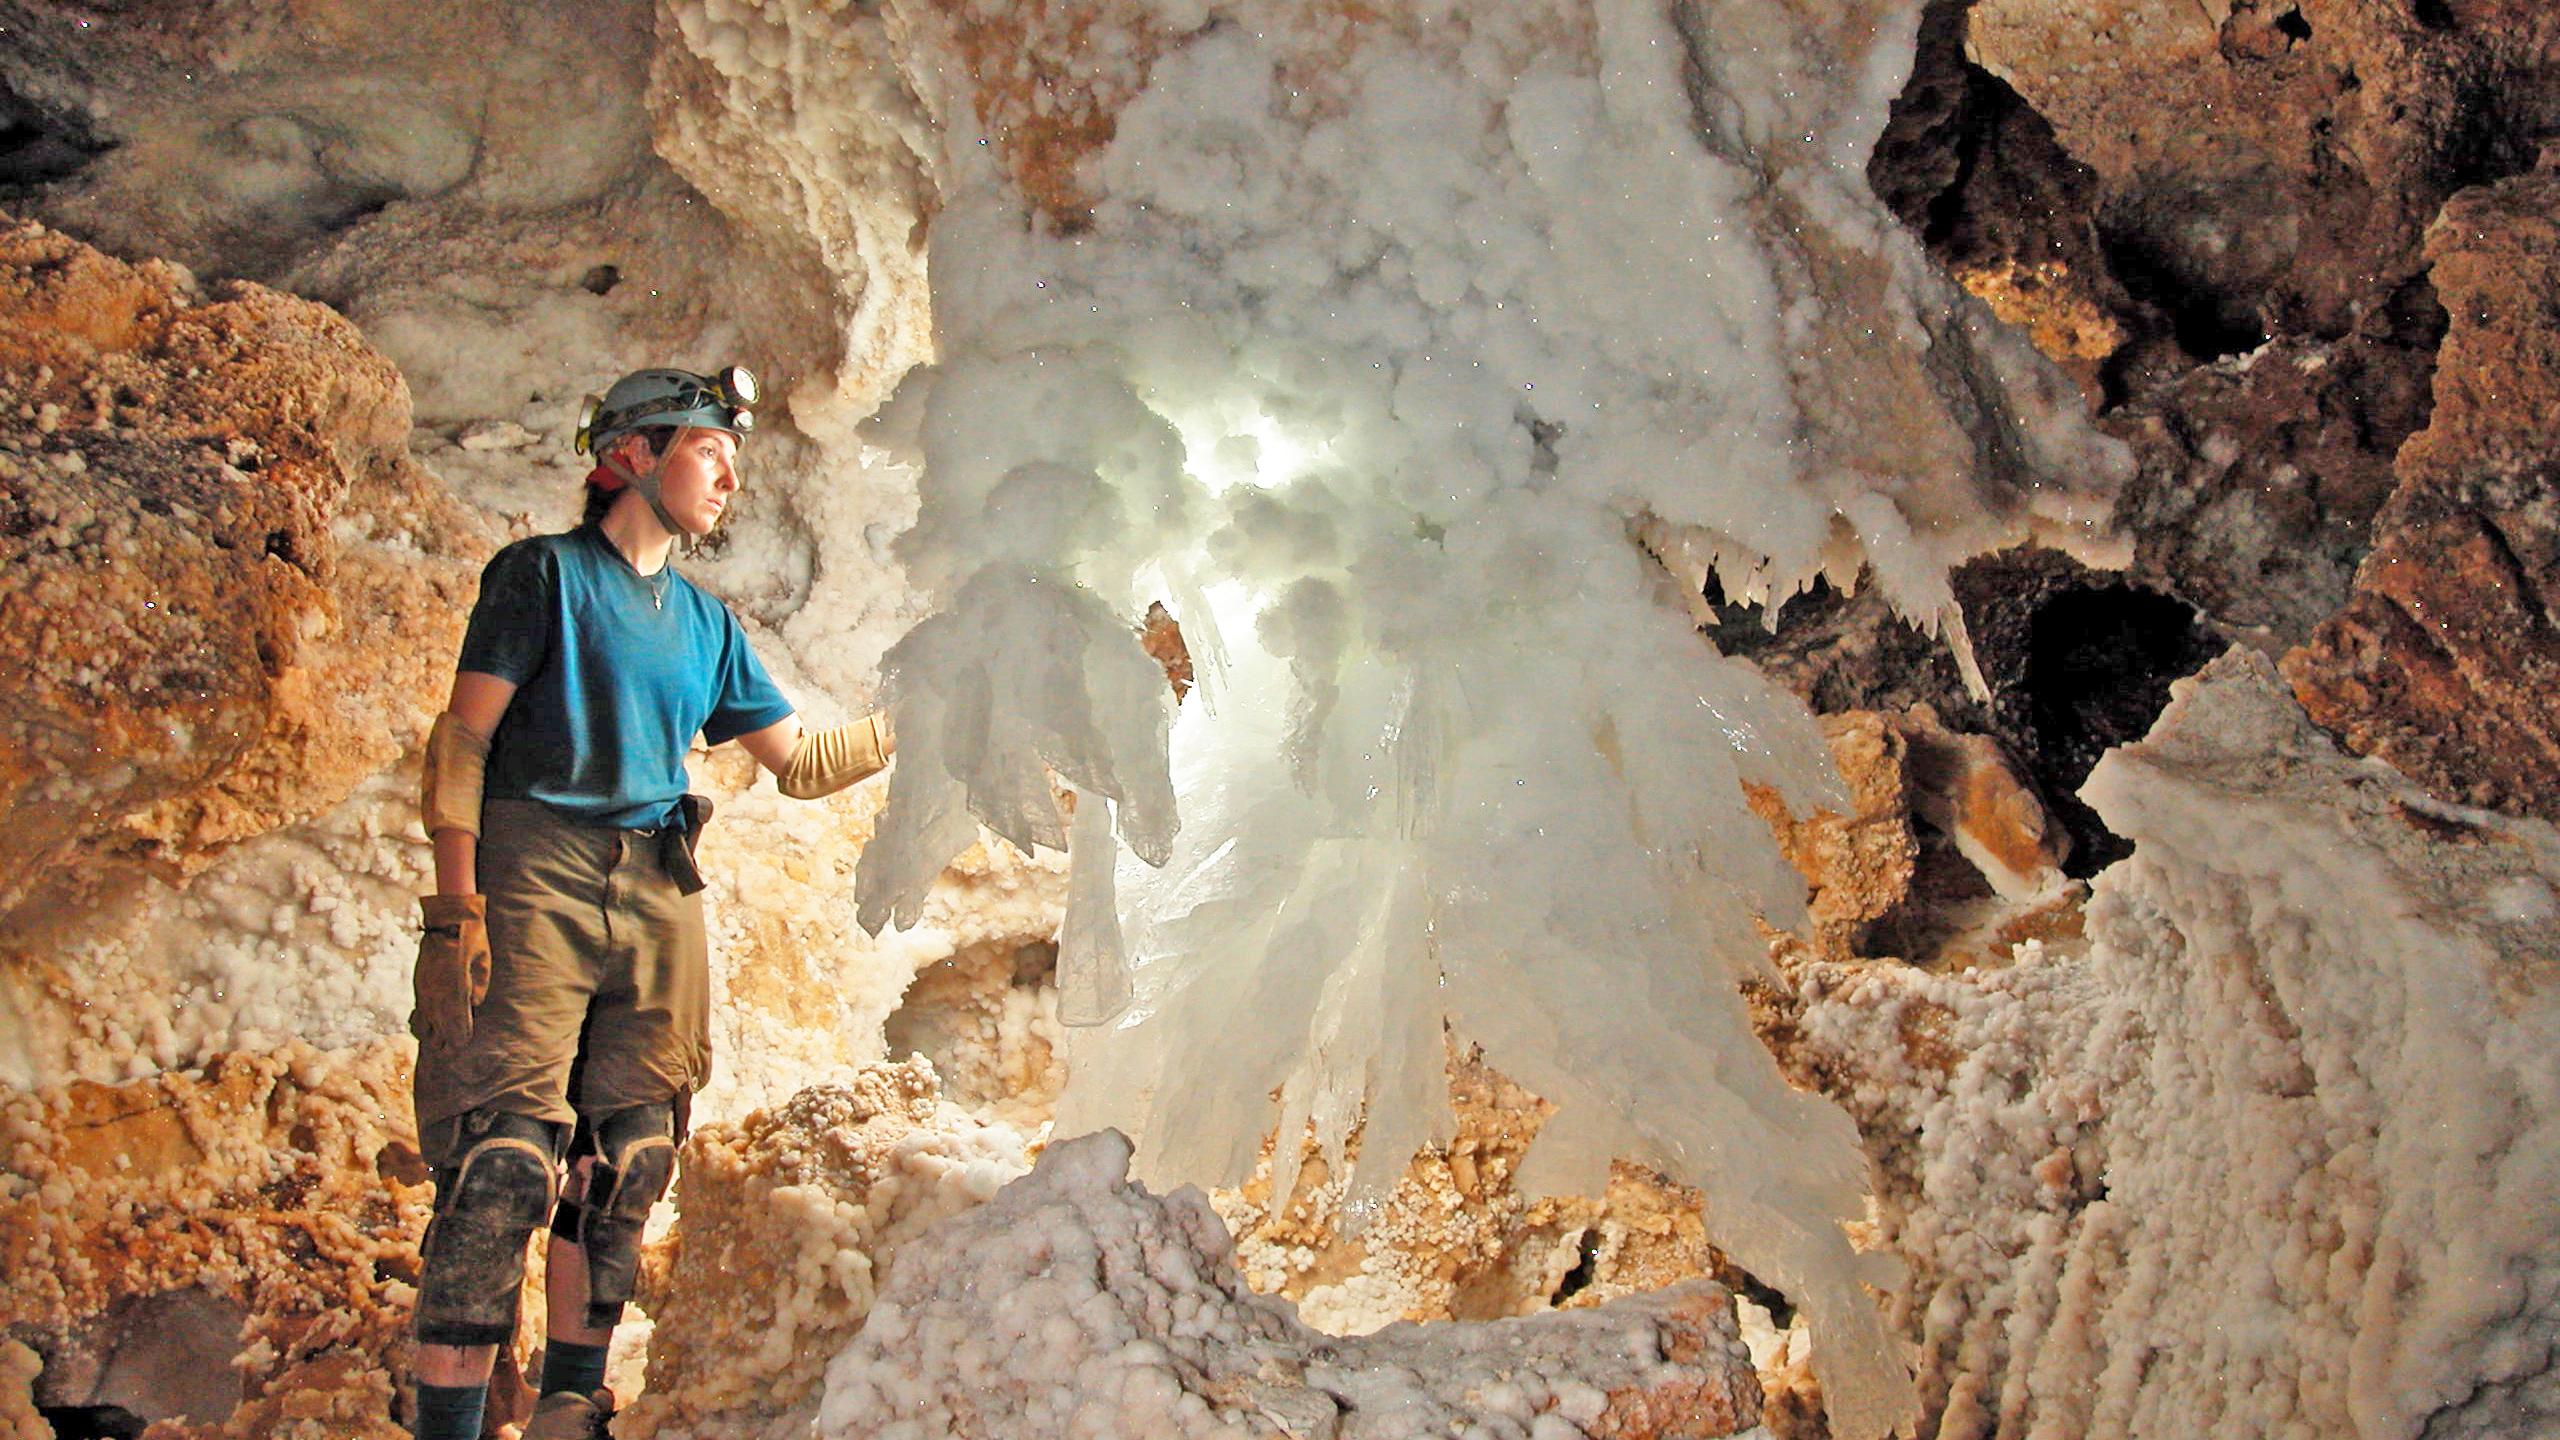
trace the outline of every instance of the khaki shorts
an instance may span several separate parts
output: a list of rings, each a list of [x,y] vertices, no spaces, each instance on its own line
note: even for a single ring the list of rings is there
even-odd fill
[[[463,1044],[422,1042],[415,1075],[415,1100],[423,1155],[431,1167],[453,1167],[464,1149],[461,1120],[486,1108],[561,1124],[688,1095],[707,1081],[711,1066],[707,948],[699,895],[682,894],[663,862],[664,835],[573,825],[537,802],[492,800],[485,805],[476,876],[485,897],[493,961],[489,987]]]

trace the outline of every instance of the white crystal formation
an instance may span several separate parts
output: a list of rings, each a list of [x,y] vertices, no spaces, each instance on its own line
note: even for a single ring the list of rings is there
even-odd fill
[[[1127,1182],[1129,1142],[1106,1131],[1051,1147],[1027,1178],[910,1242],[898,1254],[861,1333],[830,1364],[813,1434],[823,1440],[1050,1440],[1054,1437],[1288,1437],[1292,1440],[1413,1440],[1462,1434],[1492,1440],[1650,1440],[1650,1436],[1715,1436],[1757,1430],[1760,1394],[1725,1291],[1702,1281],[1592,1309],[1476,1324],[1395,1325],[1366,1338],[1330,1338],[1299,1323],[1287,1301],[1250,1294],[1234,1266],[1231,1240],[1203,1194],[1189,1187],[1160,1199]]]
[[[1121,1],[1080,10],[1074,61],[1034,72],[1006,60],[971,7],[897,6],[916,94],[941,128],[931,260],[940,359],[893,396],[879,436],[922,457],[920,510],[898,553],[937,606],[883,661],[902,744],[890,801],[857,881],[864,924],[907,923],[933,874],[985,824],[1019,845],[1072,846],[1075,867],[1060,976],[1070,1018],[1107,1022],[1074,1045],[1061,1129],[1125,1128],[1148,1178],[1241,1180],[1281,1091],[1281,1134],[1311,1127],[1336,1167],[1360,1124],[1359,1184],[1374,1196],[1445,1122],[1444,1028],[1560,1108],[1523,1177],[1535,1189],[1597,1191],[1614,1156],[1701,1186],[1715,1241],[1810,1314],[1835,1431],[1872,1437],[1914,1413],[1902,1362],[1877,1322],[1843,1224],[1862,1216],[1866,1166],[1843,1114],[1787,1087],[1750,1033],[1733,982],[1765,963],[1755,919],[1793,923],[1802,892],[1742,797],[1758,781],[1807,810],[1834,782],[1803,708],[1696,637],[1664,572],[1764,600],[1867,573],[1919,622],[1956,628],[1948,566],[2033,531],[2083,541],[2125,459],[2087,429],[2069,385],[1941,276],[1868,191],[1862,167],[1911,59],[1917,4],[1394,3],[1363,21],[1322,5]],[[1027,191],[1007,104],[1028,85],[1032,119],[1089,100],[1108,111],[1107,139],[1059,161],[1093,201],[1071,216]],[[1131,629],[1152,598],[1177,614],[1201,677],[1180,718]],[[1072,837],[1049,776],[1078,793]]]
[[[2103,759],[2083,793],[2136,851],[2094,882],[2086,952],[2023,950],[2016,964],[1955,975],[1872,966],[1805,1009],[1806,1062],[1854,1072],[1871,1133],[1915,1137],[1886,1163],[1906,1169],[1885,1229],[1918,1281],[1904,1302],[1923,1347],[1922,1385],[1940,1437],[2157,1436],[2516,1437],[2560,1433],[2560,1003],[2560,830],[2439,802],[2382,765],[2345,755],[2307,720],[2263,658],[2237,650],[2182,685],[2152,735]],[[1925,1024],[1950,1068],[1907,1058],[1906,1037]]]

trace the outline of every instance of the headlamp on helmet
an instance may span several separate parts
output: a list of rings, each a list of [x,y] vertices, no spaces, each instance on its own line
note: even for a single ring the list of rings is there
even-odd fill
[[[586,396],[572,444],[578,454],[601,453],[623,435],[639,430],[661,426],[715,429],[742,436],[755,428],[752,408],[761,390],[753,371],[732,364],[711,376],[665,368],[636,371],[617,380],[602,396]]]
[[[590,393],[583,398],[573,439],[573,452],[584,456],[595,448],[593,444],[595,426],[602,408],[602,397]]]

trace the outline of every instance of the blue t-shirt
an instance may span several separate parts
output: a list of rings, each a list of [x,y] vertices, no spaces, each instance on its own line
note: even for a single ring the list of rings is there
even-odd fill
[[[492,738],[484,792],[490,798],[538,800],[573,822],[604,827],[645,828],[667,823],[687,786],[683,759],[697,732],[713,746],[773,724],[795,713],[755,655],[729,609],[667,566],[644,578],[593,524],[572,531],[518,541],[500,550],[485,568],[457,668],[497,676],[519,686]]]

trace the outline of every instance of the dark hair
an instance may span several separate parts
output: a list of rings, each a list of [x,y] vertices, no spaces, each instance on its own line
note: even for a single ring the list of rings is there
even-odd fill
[[[581,523],[585,525],[598,525],[628,486],[609,490],[590,484],[587,488]],[[647,427],[626,433],[641,436],[653,456],[662,456],[682,427],[669,425]],[[618,445],[625,436],[616,436],[611,445]]]

